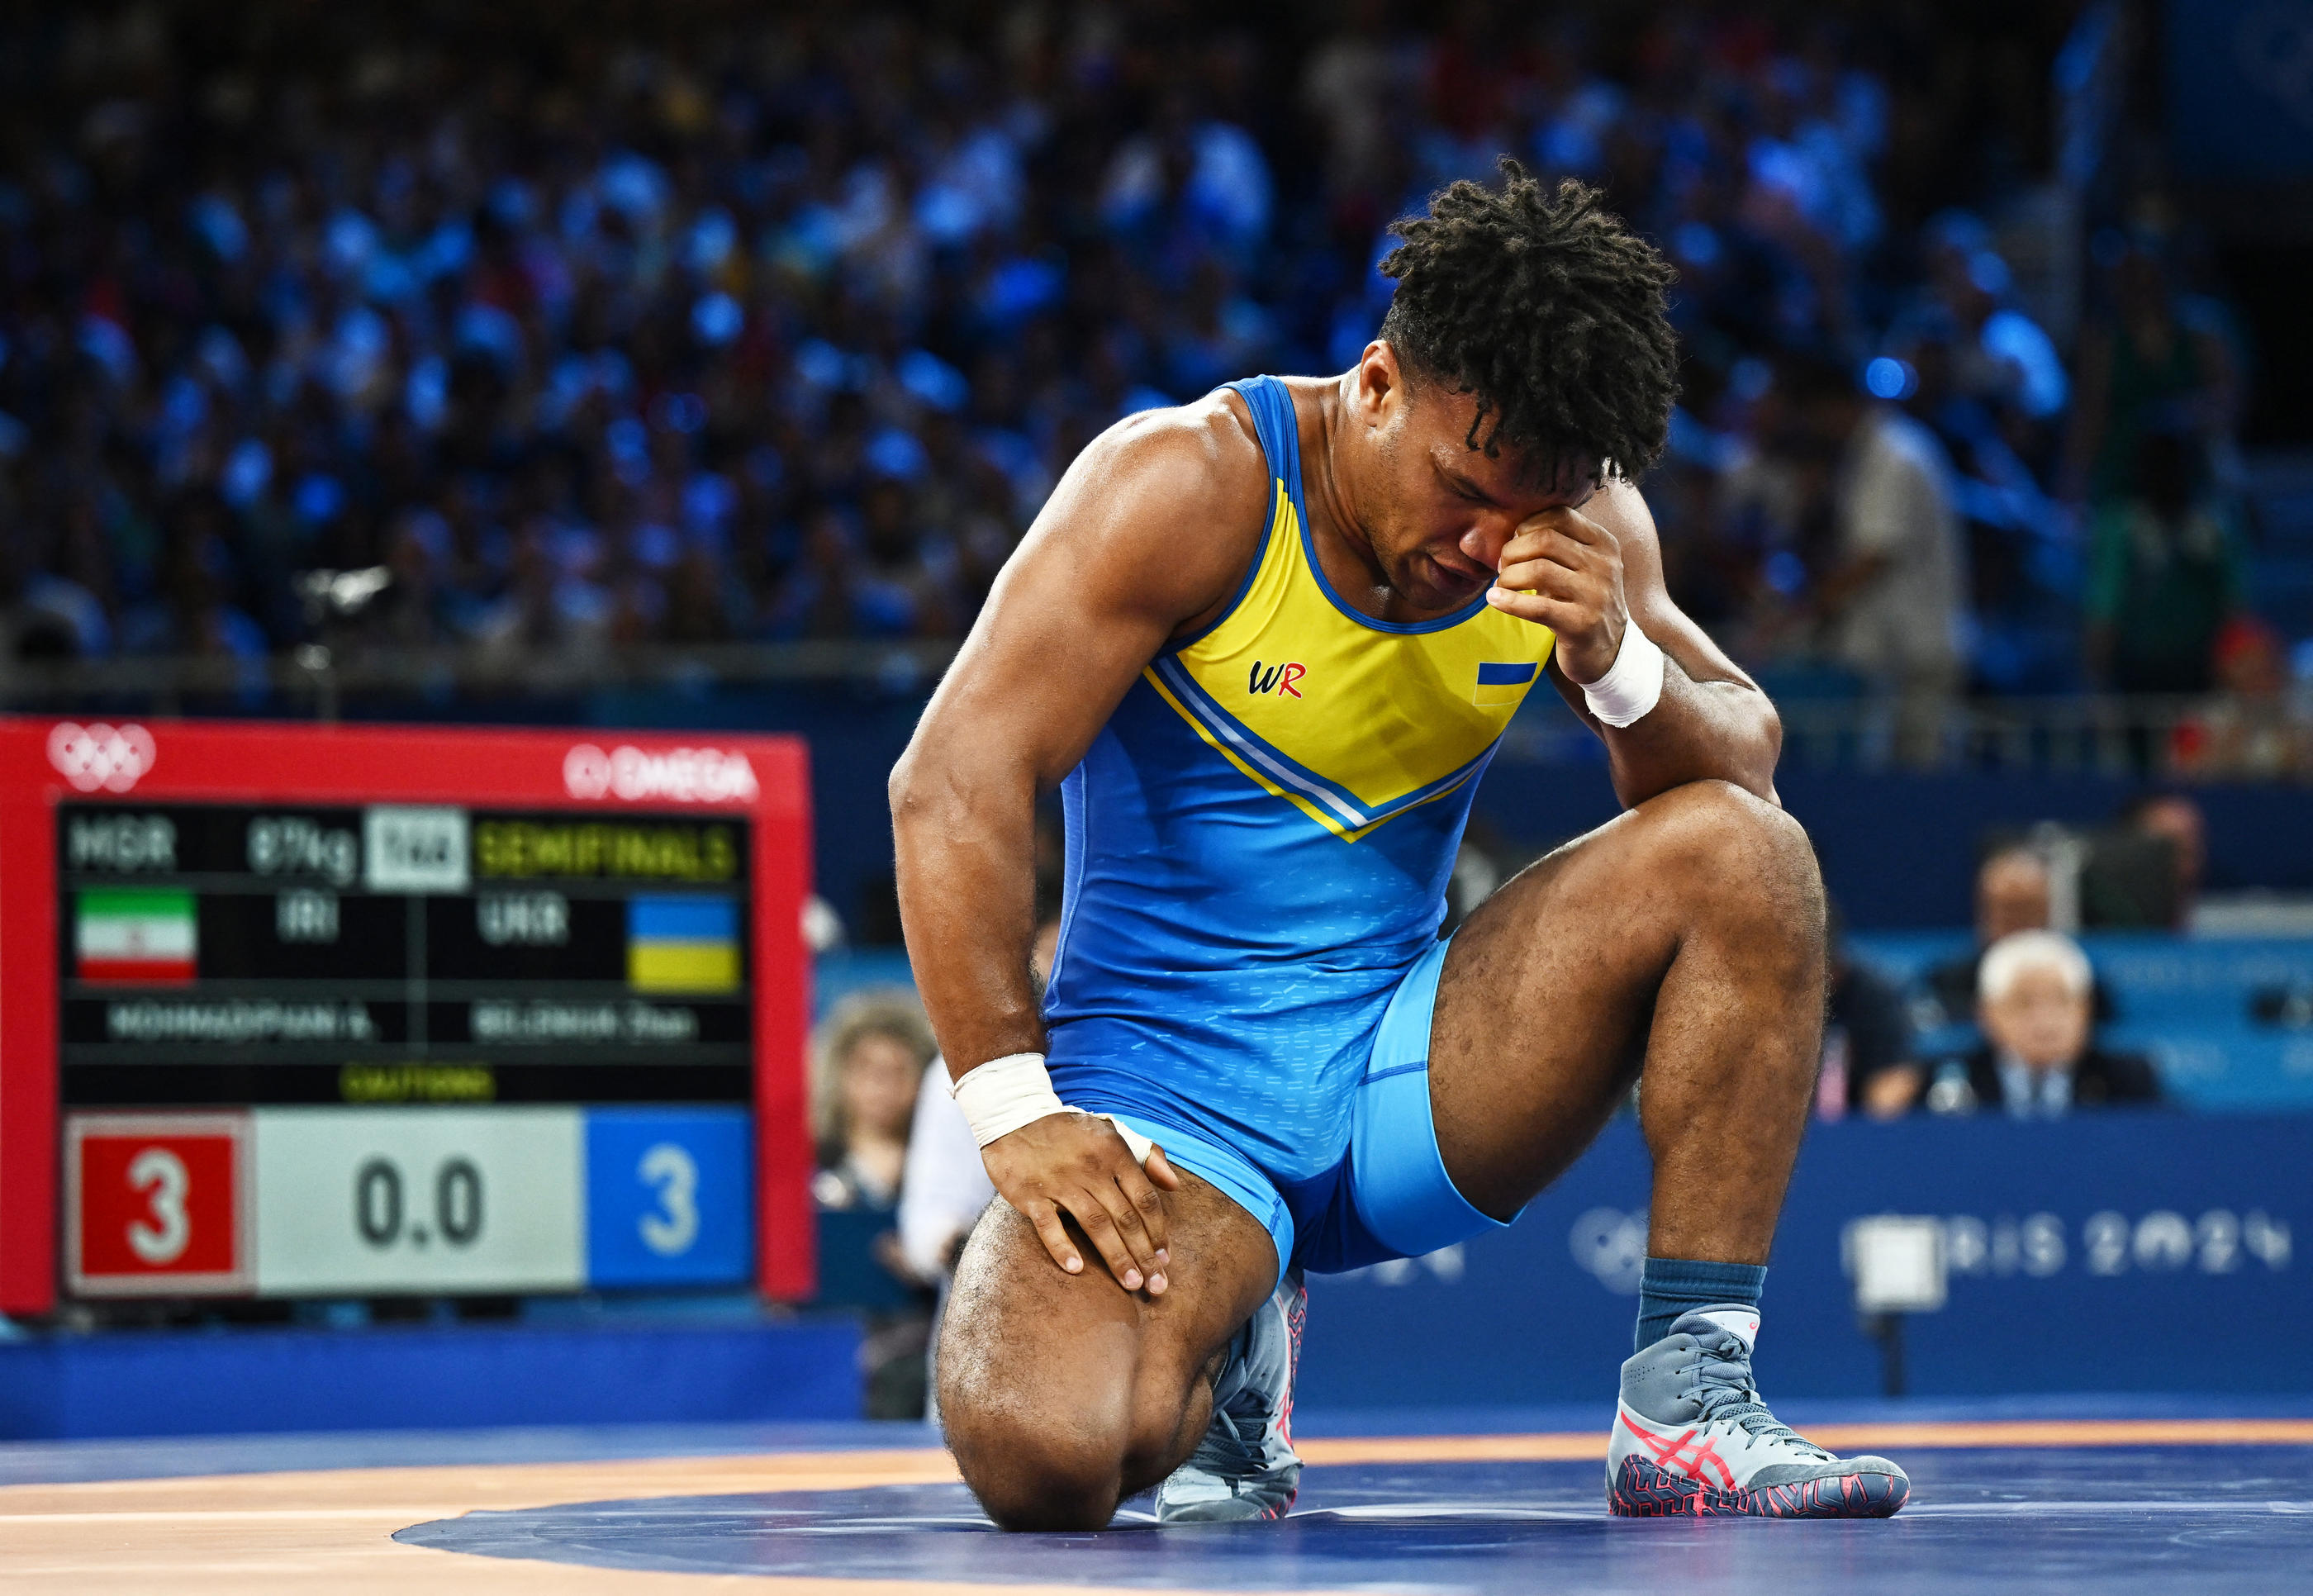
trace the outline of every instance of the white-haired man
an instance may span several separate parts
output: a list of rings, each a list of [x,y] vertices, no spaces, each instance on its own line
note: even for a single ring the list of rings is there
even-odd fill
[[[1929,1093],[1929,1107],[1944,1111],[2002,1110],[2017,1117],[2057,1117],[2078,1107],[2158,1102],[2162,1095],[2157,1075],[2145,1059],[2096,1047],[2092,1034],[2094,977],[2088,957],[2071,938],[2048,930],[2024,930],[2003,937],[1984,952],[1978,973],[1977,1012],[1985,1042],[1966,1059],[1948,1064]]]

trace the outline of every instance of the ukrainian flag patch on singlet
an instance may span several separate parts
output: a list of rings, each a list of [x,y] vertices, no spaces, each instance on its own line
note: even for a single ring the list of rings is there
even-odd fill
[[[1472,701],[1474,705],[1485,707],[1518,703],[1537,675],[1540,668],[1537,662],[1489,662],[1477,665],[1476,680]]]

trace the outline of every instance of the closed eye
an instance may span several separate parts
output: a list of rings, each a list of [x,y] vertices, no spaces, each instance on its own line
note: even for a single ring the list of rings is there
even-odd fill
[[[1440,470],[1438,474],[1448,491],[1465,502],[1493,507],[1497,501],[1466,479]]]

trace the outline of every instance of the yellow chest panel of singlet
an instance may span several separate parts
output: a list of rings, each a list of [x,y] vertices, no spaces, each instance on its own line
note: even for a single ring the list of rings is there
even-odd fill
[[[1399,813],[1456,790],[1473,776],[1540,675],[1554,644],[1552,630],[1482,604],[1465,616],[1418,625],[1394,625],[1355,614],[1326,585],[1290,496],[1278,481],[1271,525],[1260,560],[1238,602],[1209,630],[1151,664],[1145,676],[1204,740],[1253,780],[1350,842]]]

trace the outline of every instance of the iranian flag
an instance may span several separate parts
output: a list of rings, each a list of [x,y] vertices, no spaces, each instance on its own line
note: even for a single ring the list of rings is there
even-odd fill
[[[167,888],[104,888],[81,891],[77,896],[75,931],[76,973],[83,982],[118,984],[185,984],[195,980],[198,939],[194,896],[189,890]]]

